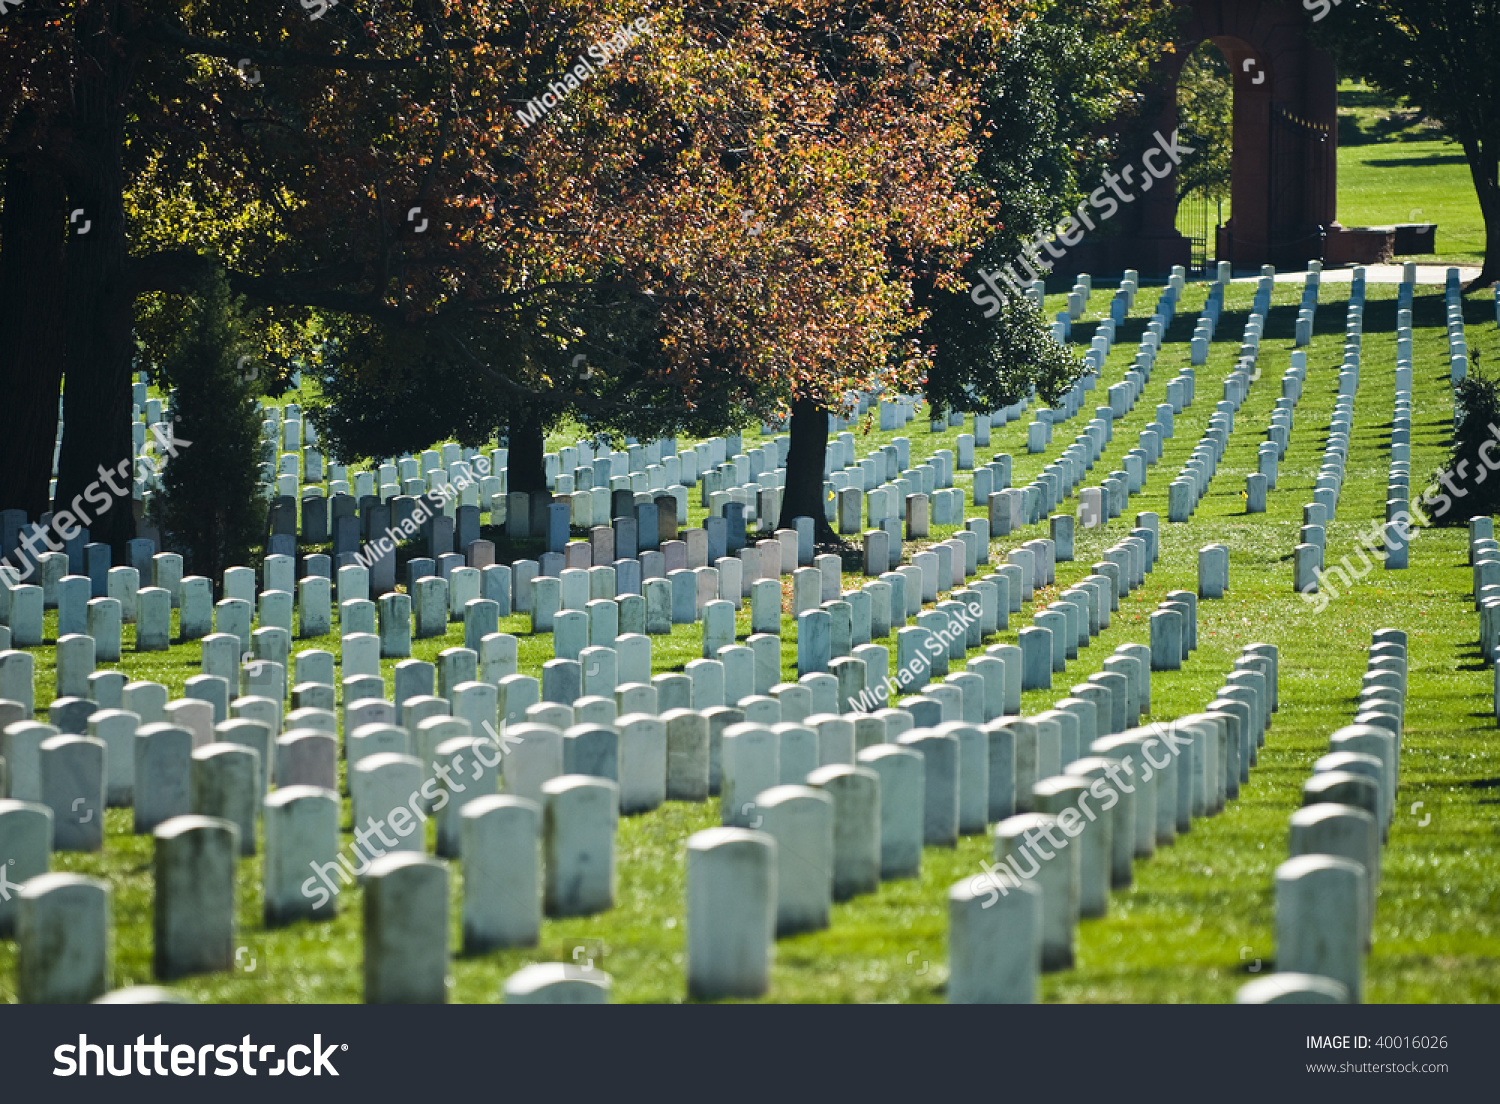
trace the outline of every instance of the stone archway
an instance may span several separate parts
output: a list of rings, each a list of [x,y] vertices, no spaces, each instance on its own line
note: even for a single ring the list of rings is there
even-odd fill
[[[1174,52],[1164,63],[1168,94],[1155,126],[1163,134],[1170,134],[1177,126],[1176,84],[1188,56],[1202,41],[1212,41],[1223,53],[1232,73],[1234,95],[1231,217],[1218,242],[1217,255],[1241,270],[1268,264],[1297,269],[1313,258],[1335,265],[1367,259],[1359,256],[1362,239],[1346,234],[1336,221],[1337,175],[1337,106],[1335,66],[1330,55],[1310,43],[1305,33],[1311,21],[1304,9],[1268,0],[1182,0],[1190,12]],[[1163,274],[1174,265],[1190,263],[1190,241],[1176,230],[1176,172],[1141,197],[1121,235],[1094,241],[1077,260],[1104,270],[1135,268],[1146,274]]]

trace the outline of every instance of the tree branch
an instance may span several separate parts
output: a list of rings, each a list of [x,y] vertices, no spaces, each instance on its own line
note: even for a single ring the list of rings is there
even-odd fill
[[[152,17],[146,24],[147,37],[163,44],[176,47],[189,53],[219,58],[233,62],[248,57],[260,64],[294,67],[305,67],[345,71],[386,72],[406,70],[416,67],[432,55],[425,51],[396,58],[363,57],[358,55],[328,54],[226,39],[211,39],[193,35],[159,17]]]

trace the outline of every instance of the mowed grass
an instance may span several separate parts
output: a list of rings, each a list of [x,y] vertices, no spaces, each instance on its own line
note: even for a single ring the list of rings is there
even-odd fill
[[[1401,258],[1427,263],[1478,265],[1483,261],[1486,237],[1473,181],[1461,146],[1441,139],[1388,144],[1355,146],[1339,148],[1338,218],[1341,225],[1349,227],[1414,223],[1437,223],[1435,254]]]
[[[1409,632],[1410,684],[1397,817],[1386,849],[1366,993],[1373,1002],[1486,1002],[1500,999],[1500,816],[1496,803],[1500,771],[1489,671],[1479,659],[1463,529],[1428,530],[1413,544],[1409,571],[1387,573],[1377,566],[1321,610],[1292,592],[1290,556],[1321,458],[1336,388],[1347,286],[1326,285],[1292,439],[1266,514],[1246,517],[1241,493],[1289,361],[1298,285],[1278,285],[1257,379],[1235,418],[1235,434],[1206,497],[1189,525],[1161,524],[1161,559],[1143,587],[1121,602],[1110,628],[1054,679],[1054,689],[1025,695],[1024,713],[1040,712],[1097,669],[1119,643],[1149,641],[1147,618],[1165,591],[1196,588],[1196,550],[1215,540],[1232,549],[1229,597],[1199,603],[1199,647],[1182,670],[1152,675],[1152,720],[1198,711],[1212,697],[1242,644],[1263,640],[1281,647],[1281,709],[1239,799],[1148,859],[1136,860],[1133,887],[1114,893],[1108,916],[1080,923],[1075,968],[1045,977],[1043,999],[1073,1002],[1225,1002],[1244,981],[1275,968],[1273,871],[1286,856],[1288,819],[1331,732],[1351,720],[1371,630],[1390,625]],[[452,1001],[494,1002],[506,976],[531,961],[592,961],[612,975],[616,1001],[674,1002],[685,997],[685,840],[718,821],[717,800],[701,805],[677,803],[619,822],[617,907],[595,917],[544,922],[539,946],[454,959]],[[830,929],[778,941],[769,1002],[931,1002],[944,1000],[948,887],[978,874],[991,846],[986,835],[965,838],[955,849],[927,848],[921,876],[835,906]],[[193,1000],[234,1002],[357,1002],[362,992],[361,892],[347,889],[336,920],[267,931],[260,920],[259,857],[240,861],[239,878],[240,969],[176,983]],[[1395,362],[1394,287],[1371,286],[1347,480],[1329,538],[1327,564],[1349,555],[1383,509]],[[1198,370],[1197,401],[1180,415],[1145,488],[1105,530],[1079,530],[1078,555],[994,641],[1013,642],[1036,608],[1083,575],[1139,509],[1166,515],[1166,487],[1202,433],[1232,364],[1254,285],[1233,285],[1208,366]],[[103,854],[55,856],[54,868],[104,876],[113,887],[116,985],[151,979],[152,844],[130,833],[128,810],[112,810]],[[1413,483],[1440,464],[1448,446],[1453,411],[1443,348],[1441,288],[1424,287],[1416,302]],[[1205,291],[1192,286],[1139,404],[1120,424],[1091,481],[1120,466],[1187,353],[1186,339]],[[1044,456],[1025,454],[1024,421],[999,428],[982,456],[1007,451],[1015,458],[1014,485],[1024,485],[1083,428],[1086,412],[1061,426]],[[161,654],[127,654],[121,669],[180,690],[199,665],[196,643]],[[701,631],[685,626],[652,641],[656,671],[677,669],[701,653]],[[1144,289],[1095,395],[1125,372],[1157,290]],[[1498,355],[1492,308],[1478,295],[1467,302],[1470,347],[1485,358]],[[906,429],[916,463],[939,447],[953,447],[959,428],[932,433],[921,416]],[[536,674],[551,648],[514,617],[503,628],[520,636],[523,669]],[[0,996],[15,1000],[15,944],[0,941]],[[36,650],[38,703],[44,713],[53,679],[50,647]],[[463,864],[450,863],[452,944],[458,947]],[[416,642],[415,655],[427,659],[462,640],[457,624],[442,638]],[[1109,297],[1098,292],[1074,337],[1085,344]],[[1042,524],[992,542],[992,557],[1046,531]],[[862,428],[855,433],[861,454],[899,435]],[[786,625],[786,677],[795,675],[795,629]],[[336,647],[327,637],[297,647]]]
[[[1484,223],[1463,149],[1458,143],[1444,139],[1440,129],[1420,113],[1358,81],[1343,80],[1339,83],[1338,220],[1345,227],[1436,222],[1436,253],[1399,258],[1427,263],[1481,265],[1485,246]]]

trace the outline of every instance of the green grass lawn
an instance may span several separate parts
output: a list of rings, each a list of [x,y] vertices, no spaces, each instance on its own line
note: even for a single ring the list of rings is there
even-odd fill
[[[1386,847],[1366,996],[1374,1002],[1488,1002],[1500,999],[1500,814],[1500,756],[1491,704],[1491,673],[1479,659],[1463,529],[1430,530],[1414,543],[1407,572],[1373,572],[1319,612],[1292,592],[1290,559],[1304,502],[1309,501],[1336,392],[1347,286],[1325,285],[1304,395],[1268,514],[1246,517],[1241,493],[1289,361],[1298,286],[1278,285],[1257,380],[1235,418],[1236,433],[1191,524],[1161,526],[1161,558],[1154,572],[1048,691],[1027,692],[1022,712],[1039,712],[1098,669],[1119,643],[1149,641],[1147,618],[1165,591],[1196,586],[1196,550],[1217,540],[1232,550],[1229,597],[1199,604],[1199,647],[1182,670],[1152,676],[1154,721],[1201,710],[1246,642],[1267,641],[1281,647],[1281,708],[1240,799],[1149,859],[1136,860],[1134,886],[1113,895],[1109,915],[1079,925],[1076,968],[1045,976],[1043,999],[1074,1002],[1225,1002],[1243,982],[1274,968],[1272,872],[1286,856],[1288,819],[1331,731],[1350,721],[1372,629],[1394,625],[1409,633],[1410,687],[1397,818]],[[672,803],[619,824],[617,907],[590,919],[545,920],[539,946],[453,960],[453,1001],[494,1002],[505,977],[527,963],[588,957],[613,976],[616,1001],[684,1000],[685,842],[690,833],[717,823],[717,801],[703,805]],[[835,906],[830,929],[778,941],[770,1001],[940,1002],[946,970],[946,889],[990,855],[989,837],[974,835],[953,849],[927,848],[921,876]],[[239,864],[242,970],[182,981],[175,986],[197,1001],[357,1001],[361,993],[360,893],[345,892],[337,919],[267,931],[260,922],[259,857]],[[1356,535],[1382,514],[1394,372],[1394,287],[1371,286],[1346,486],[1328,537],[1327,564],[1353,552]],[[1106,530],[1079,530],[1078,554],[996,640],[1012,643],[1035,609],[1082,576],[1139,509],[1166,515],[1166,487],[1201,435],[1234,359],[1253,285],[1234,285],[1194,405],[1182,413],[1144,490]],[[128,811],[115,810],[103,854],[57,856],[53,867],[107,877],[114,891],[116,985],[147,982],[151,973],[151,842],[129,834]],[[1452,420],[1439,292],[1428,287],[1418,296],[1413,464],[1417,483],[1445,457]],[[1119,425],[1093,477],[1119,467],[1187,353],[1186,339],[1205,291],[1192,286],[1140,402]],[[997,430],[989,450],[1014,456],[1013,486],[1025,485],[1081,429],[1086,413],[1061,427],[1046,455],[1027,456],[1022,422]],[[164,654],[127,654],[121,669],[173,688],[197,671],[198,645],[189,643]],[[1126,371],[1156,293],[1143,291],[1095,395]],[[700,630],[685,626],[652,641],[656,671],[677,669],[700,653]],[[1468,299],[1469,348],[1488,357],[1500,355],[1492,308],[1484,295]],[[958,428],[932,434],[920,416],[907,430],[915,460],[954,443]],[[522,637],[522,669],[535,674],[551,648],[513,617],[502,627]],[[15,944],[0,941],[0,999],[14,1000]],[[53,678],[50,649],[37,649],[37,704],[45,710]],[[992,542],[992,556],[1045,532],[1045,523]],[[461,643],[461,625],[444,638],[417,642],[418,658]],[[453,863],[451,916],[456,947],[463,869]],[[898,435],[860,430],[861,454]],[[784,659],[794,675],[795,627],[786,626]],[[1088,320],[1098,320],[1109,296],[1096,292]],[[1084,323],[1073,336],[1086,345],[1092,327]],[[1430,821],[1409,814],[1417,800]],[[326,638],[296,645],[334,647]]]
[[[1399,258],[1427,263],[1481,265],[1485,246],[1484,226],[1463,148],[1445,138],[1440,127],[1417,111],[1358,81],[1344,80],[1339,83],[1338,219],[1346,227],[1422,222],[1437,223],[1436,253]]]
[[[1339,222],[1345,226],[1388,225],[1395,223],[1437,223],[1436,253],[1399,258],[1427,263],[1481,265],[1485,247],[1484,226],[1466,159],[1460,146],[1440,139],[1387,144],[1344,147],[1339,150]]]

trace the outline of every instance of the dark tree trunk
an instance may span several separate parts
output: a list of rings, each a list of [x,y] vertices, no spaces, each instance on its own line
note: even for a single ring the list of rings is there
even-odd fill
[[[1500,158],[1494,151],[1494,146],[1488,142],[1464,141],[1464,147],[1486,231],[1486,243],[1485,256],[1480,275],[1465,289],[1471,291],[1482,289],[1500,280]]]
[[[1484,259],[1480,274],[1467,286],[1466,291],[1477,291],[1488,287],[1500,281],[1500,189],[1496,189],[1497,194],[1492,198],[1487,206],[1482,204],[1482,211],[1485,223],[1486,243]]]
[[[8,429],[0,438],[0,467],[7,475],[0,483],[0,508],[23,510],[33,522],[50,508],[49,486],[57,437],[58,402],[63,372],[64,231],[68,209],[63,182],[42,154],[46,136],[39,132],[33,113],[27,110],[14,126],[15,141],[27,147],[4,165],[4,208],[0,220],[0,381],[4,381]]]
[[[81,7],[76,17],[81,56],[73,89],[73,131],[67,173],[69,220],[67,232],[64,428],[55,505],[66,510],[95,483],[110,497],[109,509],[84,506],[91,541],[110,543],[119,562],[136,527],[129,487],[133,476],[133,444],[130,426],[134,293],[127,276],[122,161],[127,100],[135,60],[126,44],[127,5],[107,2]],[[126,492],[119,495],[109,488],[111,482]]]
[[[507,475],[507,491],[512,492],[538,493],[547,491],[545,468],[545,434],[543,422],[526,409],[519,406],[512,411],[509,424],[509,445]]]
[[[843,543],[827,521],[824,497],[824,473],[827,444],[829,410],[818,401],[799,397],[793,403],[790,424],[790,442],[786,466],[787,474],[778,526],[782,528],[794,528],[793,519],[804,516],[813,518],[815,523],[814,539],[817,544],[830,545]]]

